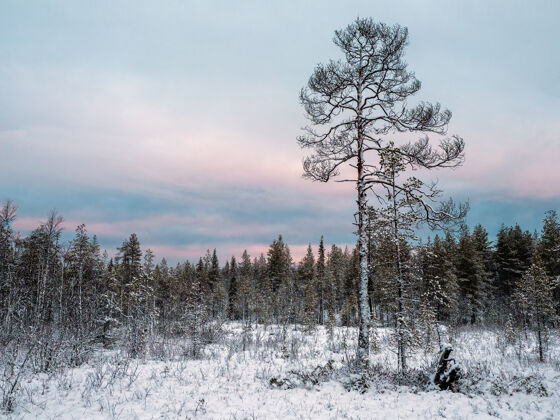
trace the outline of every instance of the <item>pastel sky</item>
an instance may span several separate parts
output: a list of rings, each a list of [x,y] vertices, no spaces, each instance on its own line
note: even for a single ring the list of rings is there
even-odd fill
[[[427,176],[438,179],[448,195],[471,202],[468,224],[482,223],[493,235],[501,224],[519,224],[526,230],[540,229],[545,210],[560,209],[560,34],[558,1],[210,1],[36,1],[0,0],[0,200],[13,199],[20,209],[15,227],[24,235],[36,226],[52,208],[64,215],[66,239],[80,222],[111,252],[134,231],[144,246],[173,261],[196,258],[216,246],[222,260],[247,248],[254,257],[281,233],[299,260],[308,242],[317,243],[323,234],[327,243],[353,244],[354,189],[350,184],[320,184],[301,179],[302,152],[294,140],[306,122],[297,96],[316,64],[340,56],[332,41],[333,33],[359,16],[408,26],[410,39],[406,60],[424,85],[416,99],[440,102],[454,112],[449,132],[461,135],[466,141],[466,162],[460,169],[440,171]]]

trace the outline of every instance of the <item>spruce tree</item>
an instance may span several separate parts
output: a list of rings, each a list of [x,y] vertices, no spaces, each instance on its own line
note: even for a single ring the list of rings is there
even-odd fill
[[[343,300],[341,310],[340,312],[342,325],[347,326],[355,326],[358,321],[357,317],[358,307],[358,298],[357,287],[359,276],[359,255],[357,247],[353,249],[351,255],[347,249],[345,251],[345,259],[347,260],[343,286]]]
[[[235,320],[239,319],[239,301],[238,296],[239,284],[237,263],[235,258],[236,257],[232,256],[231,261],[229,265],[228,276],[229,280],[228,293],[228,318]]]
[[[273,315],[278,323],[282,317],[283,321],[287,321],[287,317],[293,317],[295,308],[295,295],[296,291],[291,270],[292,261],[288,246],[284,243],[281,234],[278,239],[273,241],[268,250],[267,269],[267,273],[271,288],[271,291],[266,290],[266,284],[263,292],[271,292],[270,300],[272,301]]]
[[[547,328],[555,319],[555,313],[553,293],[553,285],[549,276],[547,274],[543,262],[536,253],[533,258],[533,263],[517,284],[513,296],[512,300],[528,324],[535,332],[538,348],[539,359],[542,363],[544,359],[545,346],[547,339]]]
[[[453,250],[449,245],[449,238],[447,244],[436,235],[433,242],[429,241],[422,249],[422,276],[423,286],[421,298],[421,304],[420,315],[424,326],[425,340],[429,349],[432,337],[434,333],[438,336],[438,345],[442,344],[441,332],[439,326],[440,322],[446,320],[450,320],[456,316],[458,293],[458,288],[457,279],[453,262]]]
[[[219,262],[217,255],[216,249],[213,250],[208,269],[208,281],[210,292],[214,292],[216,286],[220,283],[221,277]]]
[[[269,274],[269,262],[261,252],[259,257],[254,259],[253,265],[254,275],[257,293],[256,294],[255,310],[256,314],[257,322],[268,324],[272,319],[274,315],[276,298],[275,300],[276,293],[273,288],[273,283]]]
[[[387,251],[387,260],[380,264],[374,264],[381,270],[385,264],[386,278],[393,285],[395,303],[396,333],[400,370],[406,371],[407,348],[417,337],[414,325],[414,289],[417,283],[418,273],[412,266],[412,262],[408,250],[408,243],[416,240],[414,229],[422,222],[433,228],[447,225],[463,218],[466,212],[466,207],[456,208],[451,200],[441,203],[439,209],[433,209],[432,204],[442,193],[432,184],[427,185],[416,177],[409,177],[405,180],[401,180],[407,168],[407,160],[399,149],[390,141],[386,148],[379,152],[380,160],[377,175],[385,191],[376,193],[381,206],[378,210],[368,209],[368,225],[366,232],[370,243],[374,243],[382,238]]]
[[[147,249],[144,253],[144,257],[142,275],[142,286],[141,297],[143,305],[143,312],[142,316],[145,324],[148,328],[150,332],[153,332],[157,316],[157,310],[155,300],[155,286],[154,269],[155,271],[154,263],[155,255],[151,249]]]
[[[166,258],[162,258],[161,262],[155,267],[154,272],[155,294],[155,301],[159,322],[159,326],[161,331],[165,332],[168,325],[171,320],[170,317],[172,312],[171,309],[171,298],[172,296],[171,281],[169,273],[169,269]]]
[[[208,295],[207,289],[203,286],[209,284],[208,277],[209,265],[207,257],[205,262],[201,257],[195,267],[193,275],[188,284],[187,295],[183,306],[183,311],[182,322],[183,320],[182,330],[185,331],[190,340],[190,348],[187,349],[192,357],[198,357],[201,349],[205,342],[204,332],[211,320],[209,307],[212,297]]]
[[[65,271],[65,281],[68,285],[69,298],[66,305],[66,313],[77,327],[78,334],[81,335],[86,327],[91,327],[89,319],[91,315],[95,316],[95,312],[98,299],[96,292],[101,274],[100,248],[95,239],[90,240],[85,225],[81,224],[76,229],[76,235],[70,242],[70,246],[68,251],[65,256],[67,264]]]
[[[483,257],[477,246],[466,225],[462,225],[457,246],[455,266],[457,271],[457,278],[461,294],[460,309],[463,318],[462,321],[474,324],[482,320],[488,299],[487,288],[487,274]]]
[[[113,340],[112,331],[121,326],[124,320],[124,312],[122,307],[120,298],[121,284],[118,274],[118,268],[111,259],[108,263],[103,275],[102,284],[102,289],[100,315],[98,322],[101,324],[101,331],[100,338],[105,346],[111,345]]]
[[[222,279],[221,272],[217,255],[216,249],[213,249],[212,256],[208,260],[208,275],[207,273],[208,288],[211,299],[211,311],[212,317],[219,315],[221,315],[226,294]]]
[[[238,270],[239,286],[235,303],[239,310],[241,318],[247,326],[250,324],[257,308],[257,290],[253,268],[250,257],[246,249],[244,250],[242,256],[241,262]]]
[[[328,300],[329,302],[329,315],[334,319],[340,312],[341,308],[346,296],[344,285],[345,285],[345,275],[347,268],[348,260],[345,254],[341,248],[333,244],[327,256],[327,270],[331,279],[330,283]]]
[[[145,320],[144,315],[145,301],[147,297],[147,292],[144,287],[143,280],[142,253],[138,237],[133,233],[118,249],[118,254],[116,259],[119,263],[119,275],[121,284],[120,297],[120,305],[124,310],[126,323],[127,343],[128,351],[134,357],[143,353],[144,347],[144,336]]]
[[[509,302],[517,283],[530,266],[535,244],[533,236],[527,231],[523,232],[519,226],[509,227],[502,225],[497,235],[496,250],[495,254],[497,275],[495,288],[498,297],[506,306]]]
[[[298,278],[300,290],[303,290],[303,324],[309,329],[313,328],[317,323],[317,304],[316,281],[316,274],[314,257],[311,246],[309,243],[306,254],[300,263],[298,269]]]
[[[118,252],[116,259],[119,265],[119,275],[121,284],[120,291],[120,306],[123,310],[126,317],[130,319],[136,315],[136,311],[139,309],[137,305],[140,298],[141,290],[142,264],[141,266],[142,253],[137,235],[134,233],[130,235],[129,239],[124,241],[121,247],[117,248]]]
[[[483,312],[489,313],[488,309],[491,307],[491,302],[492,298],[495,294],[493,289],[496,277],[496,271],[494,253],[492,249],[492,245],[488,238],[488,232],[478,223],[473,229],[471,237],[478,255],[481,264],[480,281],[479,287],[481,290],[479,294],[482,296],[482,302]],[[496,315],[495,310],[492,315]]]
[[[547,274],[553,282],[554,286],[554,298],[557,312],[560,316],[560,222],[556,211],[552,210],[547,212],[544,221],[541,236],[537,246],[537,250],[543,262]]]

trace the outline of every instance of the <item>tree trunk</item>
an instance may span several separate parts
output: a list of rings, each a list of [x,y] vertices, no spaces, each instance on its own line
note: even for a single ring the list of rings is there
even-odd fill
[[[358,120],[358,148],[359,146],[357,167],[358,173],[357,185],[358,201],[358,235],[359,269],[358,301],[359,313],[359,329],[357,355],[358,363],[364,367],[368,365],[369,351],[369,341],[370,315],[368,293],[368,282],[367,237],[365,226],[365,217],[367,209],[366,190],[364,183],[363,167],[364,163],[363,148],[362,129],[359,115]],[[358,92],[358,103],[361,103],[361,96]]]
[[[454,384],[461,376],[461,369],[450,356],[452,350],[451,346],[445,345],[447,346],[442,346],[440,355],[438,360],[437,369],[433,377],[433,383],[438,386],[442,390],[446,390],[452,388]]]
[[[79,275],[78,292],[79,322],[79,326],[78,330],[80,334],[81,335],[83,324],[83,314],[82,293],[83,271],[83,261],[80,261],[79,268]]]
[[[392,188],[393,210],[393,239],[395,243],[395,258],[397,266],[398,307],[397,318],[398,351],[398,353],[400,372],[404,372],[406,369],[406,332],[404,328],[404,316],[403,293],[404,282],[403,278],[399,236],[399,231],[396,196],[395,181],[395,173],[393,170],[392,175]]]
[[[539,315],[537,315],[537,336],[538,342],[539,356],[539,360],[540,362],[544,362],[543,352],[542,331],[542,324],[541,319]]]

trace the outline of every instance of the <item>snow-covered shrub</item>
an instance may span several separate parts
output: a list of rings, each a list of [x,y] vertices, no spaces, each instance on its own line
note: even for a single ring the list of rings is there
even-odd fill
[[[17,396],[19,392],[22,379],[33,348],[25,348],[19,340],[12,340],[1,347],[0,352],[2,356],[0,358],[0,411],[11,412],[15,408]]]
[[[286,376],[281,378],[277,377],[273,377],[269,379],[269,384],[271,387],[275,387],[283,389],[290,389],[300,387],[307,388],[311,388],[331,379],[334,368],[333,369],[334,360],[330,360],[324,365],[319,365],[310,371],[306,371],[290,370]]]

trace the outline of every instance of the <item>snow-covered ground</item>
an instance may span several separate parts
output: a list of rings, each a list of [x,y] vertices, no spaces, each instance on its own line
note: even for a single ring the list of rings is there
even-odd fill
[[[526,418],[535,419],[560,418],[560,349],[557,339],[550,349],[547,363],[537,363],[533,351],[504,344],[496,332],[472,330],[460,332],[449,338],[454,347],[453,355],[463,368],[465,376],[461,392],[427,391],[422,377],[436,357],[436,352],[417,351],[410,359],[413,380],[406,381],[395,374],[396,357],[392,350],[387,330],[377,329],[378,350],[371,357],[372,369],[366,380],[368,388],[360,387],[360,377],[348,367],[355,350],[356,333],[353,329],[337,328],[331,341],[323,327],[310,334],[293,327],[286,328],[259,326],[244,334],[240,324],[226,324],[221,340],[205,347],[196,360],[184,355],[191,353],[187,342],[182,340],[155,341],[144,359],[132,359],[115,350],[98,350],[85,365],[51,374],[26,374],[17,393],[14,412],[1,414],[7,418],[76,419],[156,419],[195,418],[238,419],[283,418],[308,419],[396,419],[431,418],[440,417],[457,419],[478,418]]]

